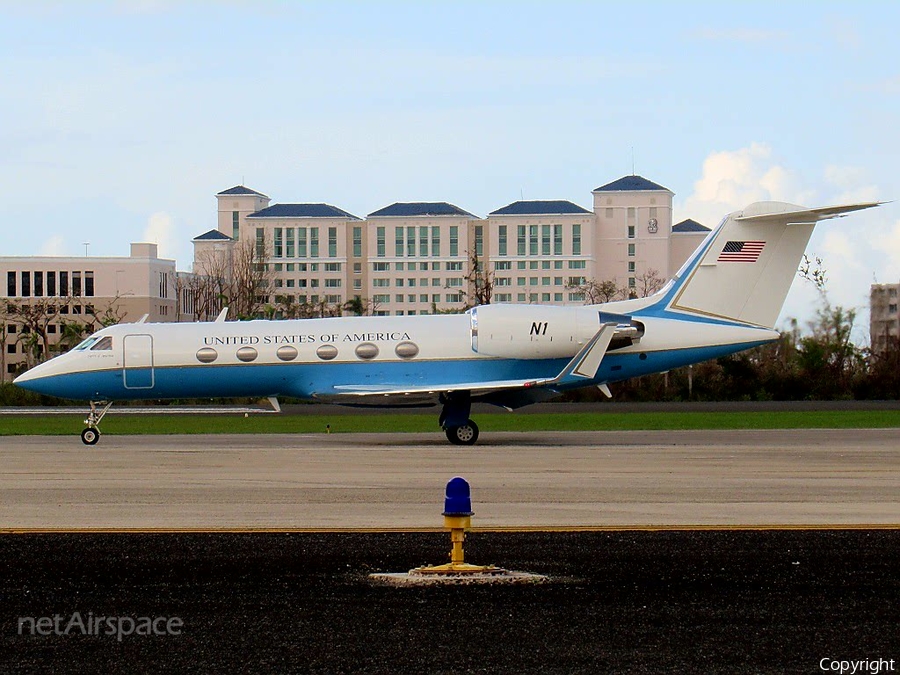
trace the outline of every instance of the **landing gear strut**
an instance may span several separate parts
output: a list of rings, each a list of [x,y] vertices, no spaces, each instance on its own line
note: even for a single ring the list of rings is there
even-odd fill
[[[441,394],[440,401],[443,407],[439,420],[440,425],[445,431],[447,438],[452,444],[461,445],[474,445],[477,440],[479,433],[477,425],[469,418],[471,407],[471,396],[469,391],[456,391]]]
[[[102,419],[114,403],[102,401],[96,402],[90,401],[90,411],[87,418],[84,423],[88,426],[81,432],[82,442],[86,445],[96,445],[101,436],[98,426]],[[103,406],[99,410],[98,406]]]

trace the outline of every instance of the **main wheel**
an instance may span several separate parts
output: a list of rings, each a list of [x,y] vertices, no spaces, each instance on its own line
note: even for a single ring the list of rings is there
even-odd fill
[[[474,445],[478,438],[479,430],[475,422],[470,419],[464,425],[451,427],[446,428],[446,436],[451,443],[458,445]]]
[[[89,427],[84,429],[81,433],[81,437],[82,441],[85,445],[94,445],[98,442],[100,437],[100,433],[98,429],[93,427]]]

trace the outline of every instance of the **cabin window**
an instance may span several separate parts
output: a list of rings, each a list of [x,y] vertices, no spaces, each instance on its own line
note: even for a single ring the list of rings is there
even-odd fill
[[[209,363],[213,362],[217,359],[218,355],[215,349],[207,347],[199,349],[196,354],[196,358],[201,362],[205,363]]]
[[[236,355],[239,360],[243,362],[249,362],[253,361],[258,357],[258,353],[256,349],[252,347],[243,347],[237,350]]]
[[[355,351],[358,358],[365,360],[369,360],[374,358],[378,355],[379,351],[378,347],[375,344],[368,342],[358,345]]]

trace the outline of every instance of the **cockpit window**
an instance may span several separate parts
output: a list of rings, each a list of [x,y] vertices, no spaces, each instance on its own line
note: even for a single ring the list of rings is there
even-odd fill
[[[112,336],[106,336],[98,340],[91,348],[92,351],[112,350]]]
[[[95,337],[89,337],[81,343],[75,347],[73,351],[82,351],[87,349],[91,347],[99,338]]]

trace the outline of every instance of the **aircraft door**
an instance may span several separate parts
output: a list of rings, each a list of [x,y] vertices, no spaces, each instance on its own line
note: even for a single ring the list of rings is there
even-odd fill
[[[152,335],[126,335],[123,341],[124,347],[124,387],[128,389],[151,389],[154,385],[154,374],[152,340]]]

